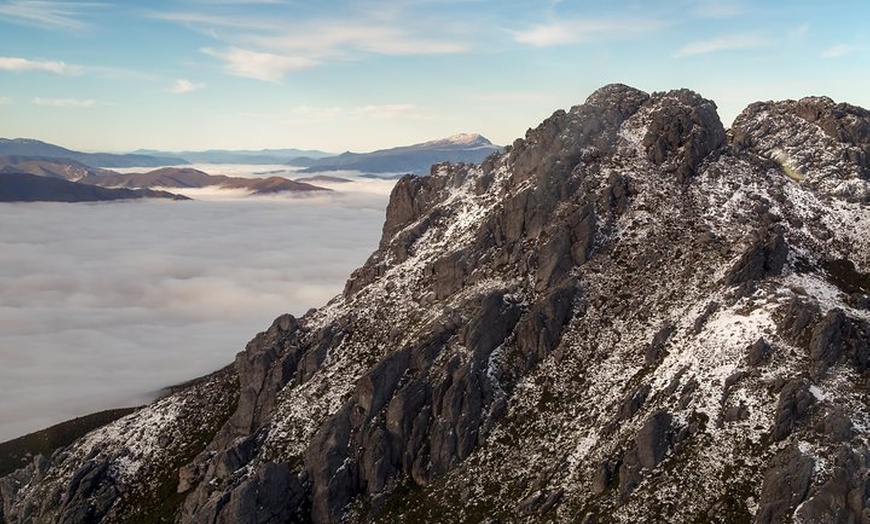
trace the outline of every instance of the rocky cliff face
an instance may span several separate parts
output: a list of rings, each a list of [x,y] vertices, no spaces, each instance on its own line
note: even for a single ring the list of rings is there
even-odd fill
[[[177,522],[639,522],[870,522],[870,466],[868,388],[870,348],[870,213],[867,208],[870,120],[866,111],[822,98],[751,105],[726,133],[711,102],[688,90],[651,94],[614,84],[592,94],[585,104],[555,114],[482,166],[437,164],[429,177],[405,177],[393,189],[379,248],[349,280],[342,296],[298,319],[285,315],[251,341],[232,369],[166,398],[3,480],[0,486],[6,522],[156,521],[168,515]],[[153,505],[157,472],[171,472],[176,495],[159,514]],[[176,451],[191,439],[184,422],[198,419],[211,441],[198,453]],[[135,446],[137,433],[157,445]]]

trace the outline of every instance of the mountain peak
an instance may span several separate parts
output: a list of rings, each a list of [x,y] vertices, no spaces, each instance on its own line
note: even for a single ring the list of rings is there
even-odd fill
[[[334,157],[323,158],[313,162],[304,172],[317,172],[348,169],[374,173],[410,173],[421,174],[429,172],[431,165],[443,162],[462,162],[479,163],[491,154],[501,149],[480,134],[472,133],[461,133],[449,137],[416,144],[383,149],[367,153],[356,153],[346,152]]]
[[[180,391],[13,475],[3,492],[6,521],[55,520],[97,507],[108,521],[134,520],[163,499],[152,481],[166,467],[165,487],[186,494],[174,512],[178,522],[585,522],[860,522],[870,508],[870,451],[866,383],[870,365],[870,211],[839,188],[846,181],[858,196],[866,189],[868,113],[816,102],[752,105],[730,134],[724,131],[713,102],[685,89],[650,94],[614,84],[594,93],[586,103],[555,113],[503,152],[480,163],[439,163],[429,176],[403,176],[392,191],[380,245],[334,300],[300,318],[283,315],[249,343],[226,372]],[[771,155],[788,154],[806,173],[798,180]],[[118,493],[143,492],[134,508]]]
[[[445,138],[435,140],[424,143],[420,145],[429,145],[448,144],[466,147],[483,146],[494,146],[490,140],[478,133],[458,133]]]

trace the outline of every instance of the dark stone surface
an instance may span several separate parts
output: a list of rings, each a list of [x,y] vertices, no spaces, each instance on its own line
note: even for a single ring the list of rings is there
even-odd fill
[[[800,345],[807,344],[809,340],[811,327],[815,324],[820,315],[820,311],[819,306],[797,297],[793,297],[789,302],[778,311],[779,318],[777,324],[780,335],[793,343]]]
[[[724,280],[725,284],[730,286],[744,284],[771,276],[777,276],[781,273],[786,262],[788,253],[788,247],[784,239],[782,229],[777,228],[772,231],[763,231],[756,234],[749,247],[725,276]]]
[[[635,443],[637,447],[638,461],[643,468],[654,469],[665,457],[674,437],[673,418],[670,414],[664,411],[657,411],[648,419],[635,438]]]
[[[773,349],[764,338],[760,338],[749,347],[747,354],[747,363],[749,366],[756,367],[760,366],[768,362],[773,352]]]
[[[545,358],[557,347],[566,324],[571,317],[579,290],[573,282],[552,291],[531,307],[528,312],[519,321],[516,327],[516,335],[517,345],[519,349],[518,362],[514,362],[510,371],[517,376],[522,375],[533,367],[536,363]]]
[[[634,490],[640,483],[642,479],[642,466],[639,462],[638,452],[636,447],[632,447],[623,457],[618,472],[618,497],[619,501],[623,502],[627,501],[629,497]]]
[[[516,506],[516,512],[527,514],[534,512],[540,505],[544,498],[543,491],[537,490],[520,500]]]
[[[813,492],[794,514],[805,522],[866,523],[870,514],[870,475],[868,457],[843,449],[836,458],[832,473],[826,481]]]
[[[656,363],[664,356],[665,346],[670,336],[677,329],[671,324],[666,324],[654,335],[653,339],[647,347],[645,354],[645,364],[650,365]]]
[[[647,398],[651,390],[651,386],[648,384],[642,384],[625,396],[623,402],[619,406],[616,416],[617,420],[626,420],[632,417],[640,410]]]
[[[783,440],[789,436],[792,432],[806,417],[817,400],[809,390],[809,385],[805,380],[796,379],[786,383],[780,393],[775,415],[774,425],[771,432],[771,438],[775,441]]]
[[[255,431],[268,417],[274,404],[276,394],[292,377],[301,354],[299,350],[294,350],[293,346],[297,340],[299,327],[297,319],[291,315],[285,314],[277,318],[267,331],[259,334],[247,344],[245,351],[237,354],[235,363],[240,383],[240,394],[238,406],[231,420],[229,431],[225,438],[229,440],[240,435],[248,435]]]
[[[793,512],[798,505],[805,500],[812,480],[814,461],[794,448],[787,448],[776,455],[771,461],[765,474],[759,499],[759,509],[755,517],[755,524],[774,524],[791,522]]]
[[[821,430],[832,442],[845,442],[852,438],[854,434],[854,427],[850,418],[845,410],[839,407],[829,408],[823,419]]]
[[[60,524],[74,524],[94,522],[99,522],[107,513],[109,509],[115,502],[118,492],[114,482],[108,472],[108,463],[104,461],[92,461],[84,464],[76,471],[70,480],[61,503],[61,515]]]
[[[684,89],[662,93],[652,94],[653,109],[650,124],[643,141],[649,159],[667,172],[673,172],[679,182],[686,182],[696,174],[701,161],[723,145],[725,141],[725,132],[717,113],[715,103],[704,99],[696,93]]]
[[[559,503],[564,493],[564,489],[559,489],[550,493],[541,505],[537,513],[542,516],[545,515],[555,508]]]
[[[592,492],[597,495],[604,493],[610,486],[619,470],[619,463],[606,458],[605,460],[601,461],[597,469],[591,485]]]

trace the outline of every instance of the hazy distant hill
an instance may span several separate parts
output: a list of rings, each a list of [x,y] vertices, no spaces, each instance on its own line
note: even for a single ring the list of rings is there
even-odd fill
[[[0,169],[7,168],[7,171],[25,173],[74,181],[87,176],[93,176],[111,174],[116,174],[106,169],[94,168],[72,159],[10,155],[0,156]]]
[[[55,145],[32,139],[10,139],[0,138],[0,155],[8,155],[71,159],[95,167],[156,167],[170,165],[182,165],[190,162],[178,157],[132,154],[87,153],[71,150]]]
[[[445,161],[454,162],[479,163],[491,154],[501,151],[501,147],[494,144],[480,134],[459,134],[447,138],[418,144],[374,151],[369,153],[355,153],[347,152],[336,156],[319,159],[304,158],[291,161],[290,165],[308,166],[302,171],[311,173],[328,171],[353,170],[371,173],[412,173],[419,174],[428,173],[432,164]]]
[[[304,157],[315,159],[327,157],[332,154],[316,150],[290,149],[237,150],[216,150],[171,152],[152,150],[137,150],[136,154],[178,157],[193,163],[226,164],[251,164],[264,165],[285,164],[299,157]]]
[[[283,177],[253,178],[232,177],[224,175],[213,175],[191,168],[173,168],[169,167],[145,173],[121,174],[117,173],[88,176],[80,180],[82,183],[110,187],[143,188],[157,187],[186,188],[219,187],[229,189],[247,189],[256,194],[273,193],[287,191],[327,191],[329,190],[307,183],[294,181]]]
[[[188,198],[167,192],[147,189],[107,188],[68,181],[63,179],[17,172],[7,167],[0,170],[0,202],[34,202],[41,201],[64,202],[86,202],[149,198],[167,198],[179,200],[184,200]]]

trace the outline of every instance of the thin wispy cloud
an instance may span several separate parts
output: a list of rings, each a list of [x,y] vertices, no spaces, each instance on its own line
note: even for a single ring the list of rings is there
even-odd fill
[[[150,14],[151,18],[180,24],[192,29],[195,29],[215,37],[215,29],[227,29],[257,31],[277,31],[282,25],[274,19],[245,16],[236,16],[211,13],[189,12],[154,12]]]
[[[255,79],[270,82],[279,83],[287,73],[314,67],[319,62],[303,56],[288,56],[234,47],[223,50],[218,50],[204,47],[201,51],[210,56],[221,59],[224,63],[224,70],[231,75]]]
[[[830,59],[842,57],[853,54],[861,50],[861,47],[849,44],[841,43],[832,46],[824,50],[820,54],[821,57]]]
[[[13,0],[0,3],[0,18],[10,22],[52,30],[62,29],[67,30],[81,30],[89,27],[89,23],[84,20],[88,11],[106,5],[101,3],[85,2],[69,2],[34,0]]]
[[[205,87],[205,83],[196,83],[186,79],[177,79],[171,88],[171,92],[177,94],[185,94],[197,91]]]
[[[279,34],[251,37],[252,42],[265,48],[296,52],[303,52],[320,57],[346,56],[356,51],[387,55],[400,56],[438,54],[457,54],[469,51],[469,45],[459,41],[418,36],[407,29],[381,24],[340,21],[333,21],[314,24],[283,31]]]
[[[207,54],[223,60],[225,71],[230,74],[272,82],[279,82],[289,73],[339,60],[357,59],[366,55],[410,56],[466,53],[471,45],[459,36],[461,23],[451,29],[430,22],[422,23],[418,19],[408,16],[397,6],[354,18],[348,18],[346,14],[332,18],[324,17],[292,19],[234,14],[221,9],[217,12],[166,12],[152,13],[151,18],[179,24],[214,38],[224,46],[210,46],[203,49]]]
[[[50,98],[36,97],[31,101],[34,105],[46,107],[69,108],[91,108],[96,104],[95,100],[91,99],[61,98]]]
[[[24,72],[48,72],[62,75],[71,74],[77,74],[82,72],[83,68],[79,66],[67,64],[61,61],[43,60],[31,60],[19,57],[0,57],[0,70]]]
[[[695,56],[721,52],[753,49],[763,47],[767,42],[763,38],[752,35],[737,35],[735,36],[720,37],[707,40],[692,42],[682,47],[675,52],[673,56],[679,58]]]
[[[630,39],[658,31],[667,25],[662,21],[656,20],[577,19],[573,20],[558,20],[547,23],[534,25],[527,29],[514,32],[514,40],[519,43],[539,47],[573,44],[596,41]]]
[[[0,97],[0,105],[8,105],[12,103],[12,99],[9,97]]]

